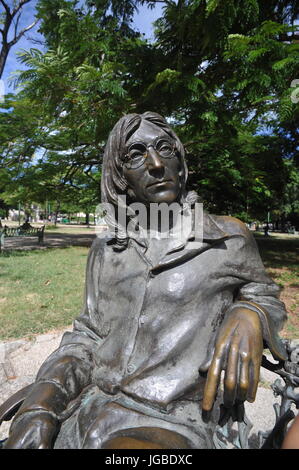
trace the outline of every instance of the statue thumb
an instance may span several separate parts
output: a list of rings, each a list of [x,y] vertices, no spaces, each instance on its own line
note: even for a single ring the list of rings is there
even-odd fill
[[[205,357],[205,359],[200,365],[198,371],[199,369],[199,372],[203,373],[207,372],[211,364],[213,357],[214,349],[212,352]]]
[[[199,367],[199,372],[203,373],[207,372],[210,366],[214,355],[215,347],[217,332],[215,332],[210,339],[208,346],[207,351],[205,358]]]

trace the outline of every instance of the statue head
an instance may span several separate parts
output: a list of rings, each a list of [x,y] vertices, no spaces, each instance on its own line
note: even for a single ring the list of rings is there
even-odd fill
[[[106,145],[103,162],[101,189],[102,193],[102,202],[108,202],[116,206],[118,195],[126,195],[129,202],[141,202],[145,204],[153,202],[164,202],[171,203],[175,201],[179,202],[185,197],[185,186],[188,174],[185,159],[185,153],[182,143],[163,117],[156,113],[148,112],[142,114],[130,114],[123,117],[117,122],[110,134]]]
[[[127,232],[119,222],[117,215],[120,207],[127,212],[132,219],[137,214],[130,214],[130,204],[135,201],[149,207],[149,203],[165,203],[169,204],[176,202],[183,204],[188,198],[186,191],[186,183],[188,172],[185,160],[185,152],[182,143],[163,117],[153,112],[147,112],[142,114],[131,114],[124,116],[118,121],[109,135],[104,154],[101,184],[102,202],[114,207],[112,216],[106,215],[105,220],[113,231],[117,233],[116,237],[118,245],[126,246],[128,238]],[[124,204],[120,203],[120,196],[126,196]],[[195,199],[193,194],[189,202]]]

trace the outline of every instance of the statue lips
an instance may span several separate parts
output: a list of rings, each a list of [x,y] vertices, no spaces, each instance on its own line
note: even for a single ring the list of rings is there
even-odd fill
[[[158,187],[162,186],[167,183],[173,183],[173,180],[169,179],[165,179],[167,180],[158,180],[154,182],[149,184],[148,186],[147,184],[147,188],[154,187]]]

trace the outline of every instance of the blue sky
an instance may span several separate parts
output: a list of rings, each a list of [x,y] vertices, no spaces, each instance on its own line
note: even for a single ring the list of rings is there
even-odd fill
[[[6,63],[5,70],[2,78],[4,82],[5,93],[12,92],[14,91],[13,87],[9,84],[8,79],[11,74],[12,73],[17,70],[24,69],[24,66],[17,61],[17,52],[23,49],[28,49],[34,47],[39,49],[43,46],[34,43],[34,39],[42,39],[42,36],[38,32],[38,25],[37,25],[24,35],[16,45],[12,47]],[[156,8],[152,10],[149,9],[144,6],[139,8],[139,12],[135,14],[134,21],[135,27],[142,33],[144,33],[146,38],[151,39],[153,38],[153,32],[152,23],[162,14],[162,8],[159,3]],[[34,21],[35,7],[38,0],[31,0],[31,2],[24,6],[22,10],[23,11],[20,23],[20,29],[28,26]],[[7,3],[12,5],[12,0],[8,0]],[[0,13],[4,8],[0,5]]]

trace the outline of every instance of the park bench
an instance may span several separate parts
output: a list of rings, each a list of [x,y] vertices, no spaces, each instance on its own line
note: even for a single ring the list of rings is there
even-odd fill
[[[44,232],[45,226],[38,228],[32,227],[29,223],[25,222],[24,224],[18,227],[9,227],[5,225],[3,228],[0,228],[0,253],[4,248],[4,242],[5,238],[12,237],[38,237],[38,242],[42,244],[44,237]]]

